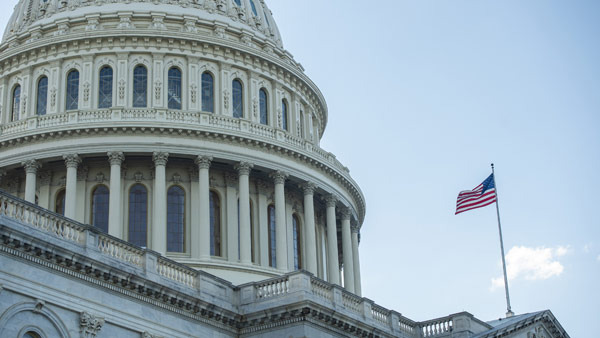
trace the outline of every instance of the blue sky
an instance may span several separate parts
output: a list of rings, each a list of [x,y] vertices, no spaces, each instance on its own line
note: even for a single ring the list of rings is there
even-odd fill
[[[495,162],[506,253],[511,277],[509,281],[513,310],[518,314],[550,308],[572,337],[591,338],[600,332],[599,310],[600,298],[600,221],[596,212],[600,203],[598,179],[593,175],[600,171],[600,43],[600,1],[518,0],[487,1],[463,0],[302,1],[268,0],[287,47],[323,92],[329,106],[329,123],[321,145],[347,165],[367,198],[367,215],[362,230],[361,255],[363,295],[414,320],[425,320],[465,310],[486,321],[504,316],[506,308],[503,289],[492,282],[502,275],[495,208],[491,206],[454,216],[457,192],[475,187],[490,174],[490,163]],[[16,0],[1,3],[0,25],[5,26]]]

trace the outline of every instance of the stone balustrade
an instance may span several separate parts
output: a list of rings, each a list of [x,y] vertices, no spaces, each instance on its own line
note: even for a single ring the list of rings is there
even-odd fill
[[[444,335],[452,331],[454,325],[452,316],[448,316],[421,323],[422,336],[425,338],[430,337],[434,337]]]

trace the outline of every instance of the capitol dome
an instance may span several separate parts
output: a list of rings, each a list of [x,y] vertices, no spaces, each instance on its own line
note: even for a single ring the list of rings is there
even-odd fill
[[[319,145],[327,123],[327,106],[319,89],[304,73],[302,66],[283,47],[277,26],[264,0],[20,0],[7,26],[0,49],[0,189],[78,222],[94,225],[102,232],[97,246],[104,253],[122,257],[125,243],[137,246],[138,250],[150,249],[177,262],[239,284],[283,275],[301,268],[360,295],[359,231],[365,216],[365,199],[346,167]]]

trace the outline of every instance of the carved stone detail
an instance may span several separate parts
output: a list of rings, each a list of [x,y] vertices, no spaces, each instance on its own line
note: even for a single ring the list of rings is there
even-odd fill
[[[96,179],[95,179],[97,183],[103,183],[106,179],[104,173],[100,172],[99,171],[96,175]]]
[[[122,165],[123,162],[125,158],[123,152],[108,152],[107,154],[109,159],[109,163],[112,165]]]
[[[282,171],[278,170],[269,174],[269,175],[273,180],[275,184],[284,184],[289,175]]]
[[[337,203],[338,200],[336,196],[332,194],[330,194],[326,196],[325,195],[324,200],[325,202],[327,207],[335,207]]]
[[[237,187],[238,185],[238,175],[232,172],[226,172],[224,175],[225,178],[225,182],[228,187]]]
[[[213,158],[210,156],[198,156],[195,161],[196,164],[198,165],[199,169],[209,169]]]
[[[134,180],[137,182],[135,183],[140,183],[144,178],[143,173],[142,173],[138,171],[134,175]]]
[[[103,318],[96,317],[86,312],[82,312],[80,315],[80,322],[81,338],[91,338],[95,337],[100,331],[105,322]]]
[[[153,161],[156,167],[157,166],[166,166],[166,165],[168,161],[169,153],[165,152],[154,152],[153,155]]]
[[[234,166],[234,168],[238,173],[239,176],[246,175],[246,176],[249,175],[251,170],[254,166],[253,164],[246,162],[240,162]]]
[[[32,159],[22,162],[21,164],[25,169],[26,173],[31,173],[35,174],[41,167],[41,164],[36,160]]]
[[[181,181],[181,175],[178,173],[174,173],[176,174],[173,174],[172,178],[172,182],[176,184],[179,184]]]
[[[314,195],[315,189],[316,191],[316,186],[314,183],[310,182],[307,182],[301,185],[301,189],[303,190],[304,195]]]
[[[340,209],[341,220],[350,220],[352,213],[351,208],[345,206]]]
[[[82,166],[78,167],[77,176],[77,180],[82,181],[83,181],[87,180],[89,171],[89,167],[84,165],[85,166]]]
[[[81,158],[76,154],[66,154],[68,155],[63,155],[63,158],[65,162],[66,167],[69,168],[77,168],[81,162]]]

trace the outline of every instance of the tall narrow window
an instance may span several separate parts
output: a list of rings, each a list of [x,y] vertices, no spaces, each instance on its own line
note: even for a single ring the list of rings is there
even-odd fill
[[[275,217],[276,219],[275,210],[275,205],[269,205],[268,210],[268,223],[269,227],[268,234],[269,240],[269,262],[271,267],[276,267],[276,224]]]
[[[233,100],[233,117],[236,118],[242,118],[243,116],[243,89],[242,84],[240,80],[237,79],[232,82]]]
[[[201,90],[202,96],[202,111],[214,113],[214,79],[212,75],[208,72],[204,72],[202,75],[202,86]]]
[[[253,0],[250,0],[250,3],[252,11],[254,15],[254,16],[258,16],[258,14],[255,4]]]
[[[167,197],[167,252],[184,252],[184,231],[185,209],[185,192],[181,187],[173,186],[168,190]]]
[[[295,270],[299,270],[301,267],[301,242],[300,223],[298,218],[297,215],[293,215],[292,219],[293,221],[293,238],[294,260],[294,266]]]
[[[63,189],[56,194],[55,205],[55,212],[59,214],[64,215],[65,207],[65,201],[66,191],[67,190]]]
[[[264,88],[259,91],[259,98],[260,118],[260,123],[266,125],[268,125],[268,98],[266,90]]]
[[[21,87],[22,86],[18,85],[14,88],[13,92],[12,101],[12,114],[11,121],[15,121],[19,120],[20,116],[20,111],[21,91]]]
[[[142,184],[136,184],[130,189],[129,198],[129,205],[128,234],[129,234],[128,238],[129,242],[135,245],[143,247],[147,247],[147,203],[148,199],[147,190]]]
[[[300,133],[299,137],[304,137],[305,134],[304,129],[304,125],[305,121],[304,118],[304,114],[302,110],[301,110],[299,114],[299,133]]]
[[[168,72],[168,109],[182,109],[182,71],[175,67],[171,67]]]
[[[237,6],[241,6],[241,0],[234,0]]]
[[[48,78],[44,76],[44,77],[40,78],[38,82],[37,91],[37,97],[36,114],[41,116],[42,115],[46,115],[47,111],[47,97],[48,87]]]
[[[105,185],[100,185],[95,188],[92,194],[92,225],[98,228],[107,233],[108,233],[108,222],[109,200],[109,190]]]
[[[79,89],[79,71],[75,70],[71,70],[68,74],[67,77],[66,100],[66,110],[74,110],[78,109]]]
[[[105,66],[100,70],[99,75],[99,87],[98,108],[108,108],[112,107],[113,78],[113,70],[110,66]]]
[[[210,191],[210,233],[211,239],[210,248],[212,256],[221,256],[221,222],[220,218],[221,212],[220,201],[219,197],[216,192]]]
[[[135,67],[133,75],[133,107],[140,108],[147,107],[147,102],[148,72],[145,66],[139,65]]]
[[[286,101],[284,100],[282,100],[282,129],[287,130],[288,130],[288,106]]]

